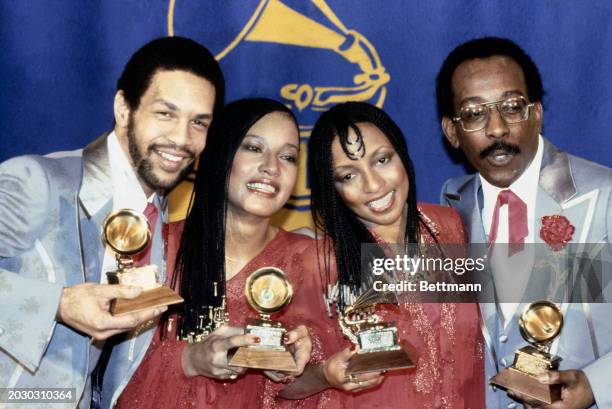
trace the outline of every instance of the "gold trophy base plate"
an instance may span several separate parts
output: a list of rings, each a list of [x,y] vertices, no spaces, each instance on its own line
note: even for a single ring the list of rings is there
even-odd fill
[[[259,348],[239,347],[231,359],[229,363],[230,366],[234,366],[250,368],[288,372],[297,371],[297,365],[293,357],[289,351],[284,351],[268,350]]]
[[[117,316],[161,306],[175,304],[183,302],[185,300],[170,288],[166,286],[162,286],[157,288],[143,291],[139,296],[133,299],[114,299],[111,303],[110,311],[113,316]]]
[[[355,375],[363,373],[386,370],[396,370],[416,367],[412,360],[402,347],[400,349],[391,351],[371,352],[372,353],[355,354],[350,360],[346,372],[347,375]]]
[[[550,404],[561,399],[561,385],[550,385],[541,383],[530,376],[516,370],[506,368],[490,379],[490,384],[507,390],[511,390],[545,403]]]

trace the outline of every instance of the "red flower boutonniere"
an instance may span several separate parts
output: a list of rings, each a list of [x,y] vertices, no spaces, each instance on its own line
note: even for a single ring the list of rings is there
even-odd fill
[[[565,216],[559,215],[553,215],[551,216],[543,216],[541,222],[540,237],[550,246],[553,251],[561,251],[566,245],[572,239],[575,228]]]

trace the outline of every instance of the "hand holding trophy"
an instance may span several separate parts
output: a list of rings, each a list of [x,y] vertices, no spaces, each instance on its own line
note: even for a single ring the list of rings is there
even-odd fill
[[[151,230],[147,219],[141,214],[131,209],[121,209],[108,214],[103,223],[103,240],[116,254],[118,269],[114,271],[106,273],[109,284],[124,284],[142,287],[143,291],[140,296],[133,299],[115,299],[111,304],[110,312],[114,315],[119,315],[143,310],[158,306],[169,305],[183,302],[183,299],[170,288],[159,283],[154,265],[135,269],[132,257],[146,249],[151,240]]]
[[[545,403],[550,404],[561,398],[561,384],[551,385],[541,383],[536,379],[539,375],[551,370],[557,370],[562,358],[549,353],[550,346],[554,339],[559,336],[563,326],[563,314],[557,305],[548,301],[538,301],[529,305],[522,314],[519,319],[520,332],[523,338],[531,344],[516,351],[513,364],[508,368],[502,370],[490,380],[491,384],[507,390],[515,391]]]
[[[247,278],[245,286],[245,294],[249,303],[259,314],[260,319],[247,319],[246,333],[258,336],[261,340],[258,344],[238,348],[228,364],[232,366],[244,367],[288,372],[292,372],[298,369],[292,354],[286,348],[284,338],[286,330],[280,322],[272,321],[270,315],[281,310],[289,304],[292,298],[293,290],[288,278],[280,269],[272,267],[264,267],[255,271]]]
[[[362,373],[385,370],[393,370],[414,367],[413,361],[404,350],[400,344],[397,332],[397,328],[394,322],[383,322],[381,318],[375,314],[375,307],[380,304],[398,304],[395,293],[391,292],[380,292],[370,288],[355,300],[353,304],[347,307],[339,319],[339,323],[343,333],[359,348],[356,354],[351,359],[345,374],[352,376]]]

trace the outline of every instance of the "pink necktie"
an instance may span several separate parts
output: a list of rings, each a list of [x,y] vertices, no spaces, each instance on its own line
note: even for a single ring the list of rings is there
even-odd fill
[[[498,195],[494,210],[492,223],[488,241],[490,245],[495,243],[497,237],[499,225],[499,214],[501,206],[508,205],[508,213],[509,251],[508,255],[511,256],[516,253],[523,250],[525,238],[528,234],[527,211],[527,206],[515,193],[510,190],[503,190]]]
[[[156,224],[158,217],[158,209],[153,203],[149,202],[144,210],[144,214],[148,221],[151,229],[151,241],[147,247],[141,252],[133,257],[135,267],[136,266],[142,266],[150,264],[151,256],[152,240],[155,230]]]

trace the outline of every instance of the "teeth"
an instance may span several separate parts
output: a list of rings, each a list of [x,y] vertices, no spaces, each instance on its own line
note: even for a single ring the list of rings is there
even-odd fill
[[[276,189],[274,186],[264,183],[247,183],[247,188],[251,189],[252,190],[258,190],[267,193],[276,193]]]
[[[391,201],[392,197],[394,193],[394,189],[381,198],[367,203],[368,207],[375,209],[382,209],[389,205]]]
[[[170,161],[174,162],[178,162],[182,160],[183,158],[179,156],[174,155],[164,152],[158,151],[159,155],[163,158]]]

